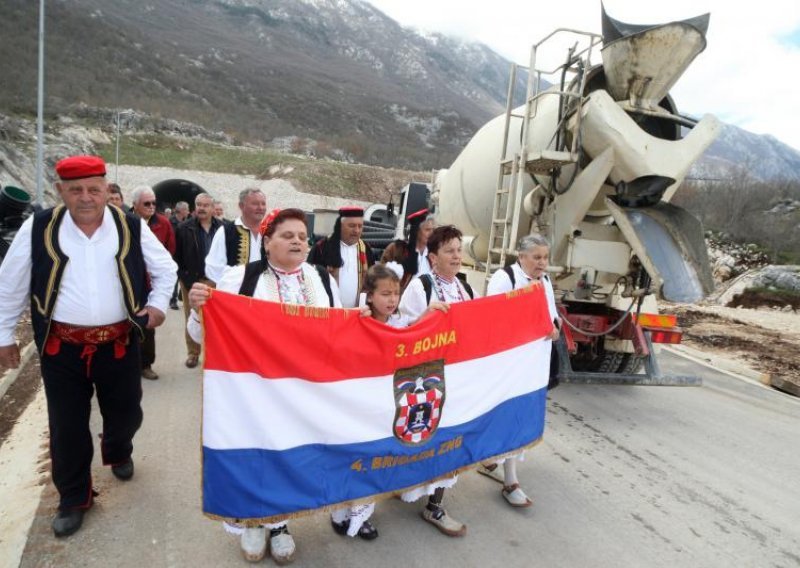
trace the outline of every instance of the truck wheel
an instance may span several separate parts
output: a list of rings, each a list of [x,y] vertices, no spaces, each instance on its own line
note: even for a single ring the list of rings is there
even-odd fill
[[[600,358],[597,368],[597,372],[604,373],[613,373],[617,372],[627,354],[619,352],[604,352]]]
[[[618,373],[625,374],[635,374],[640,371],[644,363],[644,357],[626,353],[622,359],[617,371]]]

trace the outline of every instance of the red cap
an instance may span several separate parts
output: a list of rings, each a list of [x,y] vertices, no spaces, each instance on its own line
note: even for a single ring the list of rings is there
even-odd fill
[[[417,223],[420,223],[425,220],[429,212],[428,208],[425,208],[408,215],[407,220],[409,223],[413,225]]]
[[[72,180],[106,175],[106,170],[105,163],[102,158],[96,156],[84,155],[64,158],[57,163],[55,167],[57,173],[61,180]]]
[[[339,208],[338,212],[340,217],[344,218],[349,217],[364,217],[364,210],[362,207],[352,206],[348,206]]]

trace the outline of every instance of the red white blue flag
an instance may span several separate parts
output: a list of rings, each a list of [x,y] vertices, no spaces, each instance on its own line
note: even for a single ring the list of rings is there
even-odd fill
[[[203,310],[206,351],[203,387],[203,509],[212,518],[257,522],[272,522],[332,507],[389,496],[455,474],[464,469],[537,443],[543,434],[551,342],[544,339],[552,328],[543,288],[536,286],[510,293],[452,305],[447,314],[436,312],[412,327],[396,329],[359,315],[355,310],[313,308],[266,302],[216,291]]]

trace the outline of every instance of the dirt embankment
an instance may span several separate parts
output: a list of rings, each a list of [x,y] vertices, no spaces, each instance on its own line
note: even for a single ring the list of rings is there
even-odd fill
[[[684,329],[683,344],[738,360],[750,367],[764,373],[800,384],[800,315],[778,312],[774,310],[754,310],[713,307],[685,306],[668,308],[678,315],[680,326]]]

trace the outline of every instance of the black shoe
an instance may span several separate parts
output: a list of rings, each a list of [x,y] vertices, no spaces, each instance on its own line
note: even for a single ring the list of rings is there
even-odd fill
[[[113,465],[111,469],[114,476],[121,480],[125,481],[129,480],[133,477],[134,473],[134,465],[132,459],[130,459],[123,464]]]
[[[178,304],[176,299],[171,299],[169,305],[170,308],[174,310],[178,310],[179,308]]]
[[[81,527],[84,514],[87,509],[72,509],[68,510],[59,510],[53,520],[52,524],[52,528],[56,537],[66,537],[71,535],[78,531]]]
[[[368,541],[378,538],[379,534],[377,529],[368,521],[364,521],[357,534],[361,538]],[[347,535],[347,532],[350,525],[350,521],[349,519],[340,523],[336,523],[331,518],[331,525],[335,532],[340,535]]]
[[[349,520],[346,520],[340,523],[335,522],[331,518],[331,524],[333,529],[337,534],[342,535],[346,535],[349,527]]]

